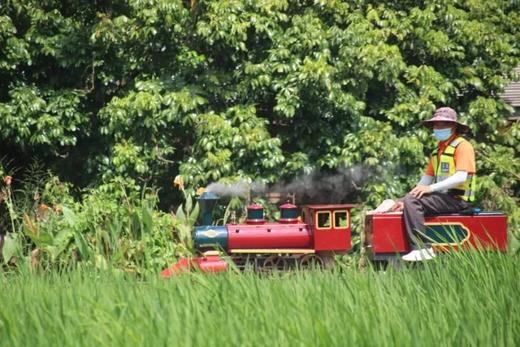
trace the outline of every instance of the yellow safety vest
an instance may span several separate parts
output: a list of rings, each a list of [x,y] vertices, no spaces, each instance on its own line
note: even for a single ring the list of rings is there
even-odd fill
[[[434,172],[434,183],[440,182],[456,173],[456,167],[454,158],[454,154],[457,146],[465,140],[461,137],[456,137],[445,149],[438,158],[438,149],[433,152],[431,159]],[[450,189],[448,193],[458,196],[464,200],[472,203],[475,199],[476,175],[468,173],[467,179],[462,183],[454,188]]]

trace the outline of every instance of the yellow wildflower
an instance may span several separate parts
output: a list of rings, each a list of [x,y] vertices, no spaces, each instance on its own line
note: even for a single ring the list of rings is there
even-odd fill
[[[181,175],[177,175],[174,180],[173,182],[174,186],[178,186],[180,189],[184,189],[184,181],[182,176]]]
[[[5,176],[3,180],[6,186],[10,186],[12,181],[12,176]]]

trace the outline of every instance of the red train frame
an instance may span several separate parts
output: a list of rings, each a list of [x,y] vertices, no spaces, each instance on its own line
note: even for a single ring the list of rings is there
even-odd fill
[[[263,218],[248,218],[247,223],[229,224],[222,226],[205,226],[200,233],[207,238],[224,237],[226,242],[212,248],[210,243],[204,243],[205,249],[200,248],[201,256],[189,259],[184,258],[174,265],[161,273],[164,278],[192,268],[205,272],[218,272],[227,270],[231,261],[241,269],[251,263],[258,270],[284,269],[295,266],[303,268],[314,265],[327,267],[333,263],[333,255],[350,252],[352,248],[351,236],[352,232],[351,220],[353,204],[337,204],[305,205],[301,210],[302,214],[297,218],[283,218],[283,206],[290,210],[296,210],[295,205],[282,205],[282,218],[277,222],[264,222]],[[426,217],[427,228],[426,241],[431,242],[436,251],[446,252],[454,250],[474,248],[505,251],[507,247],[507,215],[497,212],[484,212],[468,215],[458,214]],[[389,261],[411,250],[404,227],[402,213],[370,213],[365,216],[364,227],[365,239],[364,244],[371,259]],[[256,213],[259,209],[258,205],[251,205],[248,212]]]

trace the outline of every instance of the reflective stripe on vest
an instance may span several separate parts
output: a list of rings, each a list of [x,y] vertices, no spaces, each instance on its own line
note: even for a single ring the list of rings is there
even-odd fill
[[[461,137],[457,137],[444,149],[439,158],[437,149],[432,154],[431,160],[434,171],[434,183],[440,182],[455,174],[456,170],[454,155],[457,146],[465,140]],[[467,179],[462,183],[448,191],[451,194],[458,196],[464,200],[470,202],[475,201],[476,175],[468,173]]]

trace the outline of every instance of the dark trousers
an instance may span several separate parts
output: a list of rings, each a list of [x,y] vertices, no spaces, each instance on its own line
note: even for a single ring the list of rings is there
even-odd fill
[[[419,200],[408,193],[403,199],[404,207],[403,213],[405,226],[412,249],[418,249],[424,247],[429,247],[429,244],[421,239],[421,235],[424,235],[425,227],[425,216],[437,214],[450,213],[456,213],[470,208],[471,204],[463,200],[460,200],[446,193],[435,192],[423,195]]]

